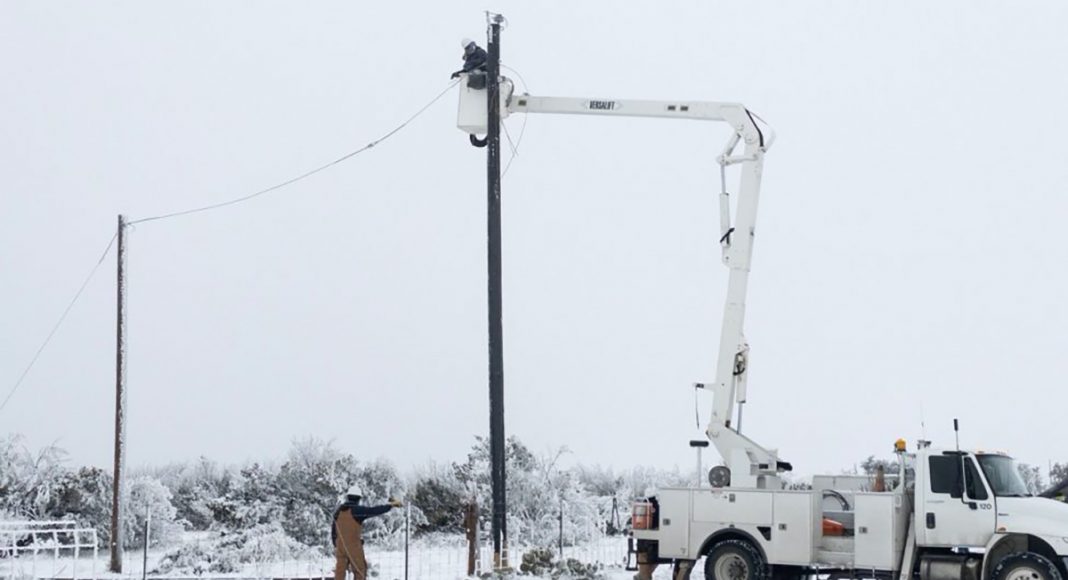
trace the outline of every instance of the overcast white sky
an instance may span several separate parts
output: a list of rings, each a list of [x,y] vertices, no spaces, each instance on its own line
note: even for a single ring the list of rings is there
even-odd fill
[[[446,86],[459,61],[461,36],[484,39],[484,8],[505,13],[503,61],[521,72],[533,94],[617,98],[703,99],[743,102],[773,125],[780,137],[766,160],[746,329],[753,351],[745,432],[806,472],[838,471],[871,454],[887,455],[896,437],[918,438],[925,417],[928,437],[950,446],[952,418],[962,419],[964,445],[1009,450],[1032,464],[1068,458],[1064,448],[1068,329],[1068,165],[1065,161],[1067,10],[1065,2],[841,2],[803,2],[108,2],[4,2],[0,10],[0,147],[1,397],[8,391],[111,236],[118,212],[134,219],[241,196],[327,162],[387,131]],[[450,95],[388,143],[304,182],[237,207],[138,226],[129,235],[129,459],[139,465],[205,456],[228,462],[281,456],[293,437],[316,434],[363,458],[388,457],[401,467],[458,459],[488,426],[485,290],[485,157],[455,127],[456,97]],[[640,464],[691,467],[690,438],[696,433],[692,382],[712,378],[727,275],[718,252],[717,155],[728,132],[717,124],[534,116],[504,186],[504,286],[507,429],[538,451],[567,444],[577,460],[623,467]],[[78,462],[110,463],[114,397],[114,254],[0,417],[0,432],[22,432],[32,447],[56,441]],[[523,119],[507,121],[515,138]],[[702,423],[712,401],[701,397]]]

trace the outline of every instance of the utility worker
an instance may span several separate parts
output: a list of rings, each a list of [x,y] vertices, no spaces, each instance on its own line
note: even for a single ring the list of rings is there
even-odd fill
[[[385,514],[395,507],[401,507],[403,503],[391,497],[387,505],[366,507],[359,503],[363,494],[359,485],[353,485],[346,493],[345,500],[336,510],[334,514],[331,535],[335,548],[336,561],[335,580],[345,580],[346,571],[353,571],[354,580],[367,580],[367,563],[364,552],[362,536],[363,522],[368,518]]]
[[[461,70],[452,73],[451,78],[458,78],[460,74],[465,73],[480,72],[484,73],[488,59],[488,55],[486,51],[478,46],[474,41],[468,38],[464,38],[461,42],[464,50],[463,58],[464,64]]]

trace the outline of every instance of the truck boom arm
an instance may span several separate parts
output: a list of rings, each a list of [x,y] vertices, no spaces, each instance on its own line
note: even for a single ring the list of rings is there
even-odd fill
[[[740,424],[741,405],[745,403],[749,348],[743,333],[746,298],[764,155],[775,139],[769,127],[759,125],[755,116],[741,104],[714,102],[593,99],[520,95],[503,95],[502,116],[512,113],[589,115],[596,116],[664,118],[725,122],[733,128],[734,132],[717,160],[721,167],[720,222],[722,260],[730,271],[720,341],[715,382],[710,385],[698,384],[713,389],[714,398],[712,414],[706,432],[732,472],[732,485],[739,487],[770,487],[780,471],[790,466],[779,461],[776,453],[765,449],[740,433],[740,425],[732,420],[737,407]],[[485,118],[485,98],[466,88],[461,88],[460,119]],[[732,221],[726,179],[726,167],[741,164],[741,175],[735,213]],[[461,122],[461,128],[473,134],[479,132],[477,124]],[[465,110],[465,95],[473,97]],[[744,144],[742,154],[735,155],[740,144]]]

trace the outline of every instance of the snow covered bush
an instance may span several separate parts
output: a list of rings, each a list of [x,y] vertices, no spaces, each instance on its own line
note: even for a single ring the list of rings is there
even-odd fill
[[[356,480],[361,486],[365,494],[362,502],[367,505],[381,505],[386,503],[390,497],[403,498],[407,496],[407,485],[392,464],[387,461],[380,459],[360,466],[356,470]],[[383,516],[372,518],[364,522],[364,538],[368,543],[391,549],[402,546],[405,523],[405,508],[392,510]],[[412,531],[427,524],[426,518],[419,505],[410,505]]]
[[[215,528],[233,531],[252,528],[258,525],[280,520],[282,516],[284,503],[277,475],[274,471],[257,463],[253,463],[235,472],[227,472],[220,481],[217,488],[221,495],[206,501],[206,506],[211,513]]]
[[[236,573],[241,571],[241,565],[234,553],[220,553],[213,543],[197,542],[190,542],[182,545],[178,548],[165,554],[151,573],[156,574],[184,574],[203,575],[209,573]]]
[[[438,533],[450,534],[459,534],[464,532],[464,506],[471,500],[464,495],[464,486],[457,478],[453,470],[444,468],[431,464],[423,472],[416,476],[411,487],[412,491],[409,497],[409,503],[419,508],[425,518],[425,522],[414,528],[414,532],[419,535]]]
[[[100,468],[92,467],[83,467],[75,472],[66,472],[58,477],[48,510],[50,519],[67,520],[76,520],[79,525],[93,528],[97,531],[98,543],[101,547],[106,546],[110,537],[110,520],[112,496],[112,476]]]
[[[333,512],[345,490],[357,479],[355,458],[337,450],[332,443],[313,438],[294,441],[286,461],[279,470],[276,488],[276,496],[281,508],[283,529],[292,537],[308,546],[325,546],[329,544],[329,530]]]
[[[172,503],[175,507],[177,520],[185,527],[192,530],[203,531],[209,530],[215,522],[214,514],[211,508],[211,502],[223,496],[230,477],[228,470],[220,468],[214,461],[202,457],[190,464],[172,464],[150,471],[166,486],[172,491]]]
[[[547,549],[534,549],[523,554],[519,569],[522,574],[543,578],[559,579],[564,578],[576,580],[599,580],[607,577],[601,564],[585,564],[575,559],[557,560],[553,552]]]
[[[292,560],[307,560],[319,557],[321,554],[289,537],[279,523],[256,525],[249,529],[236,532],[218,532],[208,539],[186,544],[164,555],[153,574],[177,574],[240,573],[245,565]]]
[[[125,533],[124,544],[127,548],[142,547],[145,542],[145,525],[149,520],[149,539],[152,546],[168,546],[176,542],[180,537],[182,527],[176,520],[176,510],[171,501],[172,493],[157,479],[150,476],[141,476],[128,481],[128,496],[124,518]]]
[[[60,477],[65,471],[62,465],[66,455],[63,450],[53,445],[45,447],[36,453],[31,452],[24,444],[21,435],[8,435],[0,440],[0,510],[8,512],[19,518],[42,519],[48,515],[48,507],[56,492],[56,485]]]
[[[565,447],[549,455],[537,457],[517,439],[513,437],[507,441],[506,452],[507,471],[506,490],[509,505],[508,522],[509,537],[513,545],[532,546],[555,546],[560,540],[560,518],[562,509],[564,524],[563,540],[566,545],[573,545],[601,534],[608,519],[603,506],[612,502],[590,492],[576,473],[561,466],[561,460],[568,452]],[[491,504],[488,440],[479,437],[469,454],[466,462],[455,466],[456,479],[460,481],[466,495],[478,499],[482,521],[488,521]]]

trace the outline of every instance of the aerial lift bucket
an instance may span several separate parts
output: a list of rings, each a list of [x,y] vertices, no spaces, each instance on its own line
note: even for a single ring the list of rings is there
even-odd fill
[[[457,126],[461,130],[473,135],[485,135],[488,130],[488,99],[484,73],[478,74],[465,73],[461,75],[459,105]],[[513,91],[513,83],[505,77],[500,78],[500,118],[505,118],[509,115],[508,104],[511,99]]]

